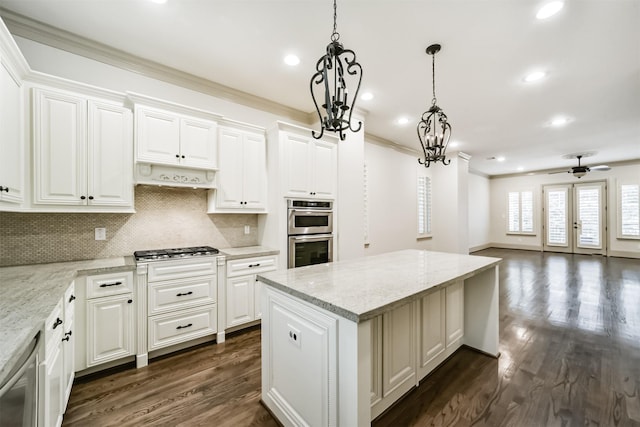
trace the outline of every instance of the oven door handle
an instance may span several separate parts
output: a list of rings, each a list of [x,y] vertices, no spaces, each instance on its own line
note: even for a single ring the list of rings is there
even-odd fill
[[[312,234],[314,235],[294,236],[290,236],[289,238],[294,241],[299,242],[308,242],[321,240],[325,240],[328,238],[333,238],[333,234]]]

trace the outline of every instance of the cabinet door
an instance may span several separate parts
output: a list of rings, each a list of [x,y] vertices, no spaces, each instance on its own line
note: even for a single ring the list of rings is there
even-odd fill
[[[293,134],[285,133],[283,136],[284,140],[285,162],[284,166],[285,170],[284,173],[285,197],[295,197],[310,198],[312,192],[311,173],[309,169],[310,163],[310,149],[312,142],[309,138]]]
[[[262,299],[261,301],[263,288],[264,287],[263,283],[257,280],[254,274],[253,278],[254,282],[254,319],[257,320],[262,318]]]
[[[88,150],[88,197],[90,205],[113,206],[133,206],[133,137],[131,111],[120,106],[94,101],[89,101],[88,108],[89,112],[88,123],[89,127]]]
[[[255,275],[243,276],[227,279],[226,298],[226,327],[233,327],[255,320],[254,313],[254,291]]]
[[[446,348],[445,327],[445,290],[439,290],[424,297],[420,300],[420,325],[419,330],[420,334],[419,351],[419,368],[426,368],[425,374],[429,369],[428,364],[437,356],[443,352]]]
[[[218,174],[218,184],[216,192],[216,206],[220,208],[241,208],[243,199],[243,137],[240,131],[232,129],[224,128],[220,128],[218,144],[220,167]]]
[[[311,179],[313,196],[319,198],[335,198],[336,191],[337,169],[337,144],[319,140],[314,142],[313,154],[311,157],[313,164],[309,167],[313,174]]]
[[[446,346],[448,347],[453,344],[464,335],[464,283],[462,280],[451,285],[446,288]]]
[[[131,294],[124,294],[110,297],[98,298],[87,301],[87,366],[94,366],[105,362],[119,359],[134,354],[134,314]]]
[[[266,209],[266,196],[267,190],[266,183],[267,179],[266,168],[266,148],[265,139],[263,135],[248,133],[244,135],[243,154],[243,194],[244,208],[255,209]]]
[[[34,154],[35,204],[86,205],[86,100],[69,94],[38,89],[34,89]]]
[[[180,124],[180,162],[182,165],[196,168],[213,169],[217,168],[216,131],[216,123],[209,121],[192,118],[182,118]]]
[[[77,333],[74,329],[75,319],[74,313],[76,297],[73,283],[65,292],[64,301],[64,333],[62,338],[63,368],[63,397],[62,412],[64,412],[70,395],[75,373],[75,345]]]
[[[416,384],[416,312],[414,303],[408,303],[383,315],[383,351],[382,355],[383,371],[383,398],[397,390],[400,395]]]
[[[0,194],[0,201],[12,203],[21,203],[24,198],[23,194],[24,142],[22,130],[24,125],[23,116],[22,85],[18,77],[13,74],[3,58],[0,58],[0,178],[0,186],[2,190]]]
[[[136,107],[135,114],[136,126],[136,161],[144,161],[163,164],[176,165],[180,163],[180,121],[179,117],[159,109],[154,109],[150,107]]]
[[[58,427],[62,425],[63,411],[62,407],[63,403],[63,358],[61,342],[57,342],[54,346],[48,347],[49,353],[45,362],[41,365],[45,374],[44,379],[44,395],[40,394],[43,404],[40,408],[43,409],[44,420],[43,425],[47,426]]]

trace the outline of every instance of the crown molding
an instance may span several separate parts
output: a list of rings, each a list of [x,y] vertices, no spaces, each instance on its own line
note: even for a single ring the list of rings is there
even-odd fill
[[[489,178],[492,179],[496,179],[518,177],[529,176],[542,175],[561,172],[567,172],[572,166],[568,166],[565,168],[559,168],[539,170],[524,172],[513,173],[496,175],[490,175]],[[608,166],[612,168],[615,167],[623,166],[640,164],[640,159],[631,159],[627,160],[612,162],[606,162]]]
[[[0,7],[0,16],[9,30],[13,35],[21,37],[68,52],[142,75],[240,104],[245,106],[272,113],[300,122],[309,123],[310,114],[261,97],[256,96],[167,66],[132,55],[128,53],[40,22],[15,13]]]

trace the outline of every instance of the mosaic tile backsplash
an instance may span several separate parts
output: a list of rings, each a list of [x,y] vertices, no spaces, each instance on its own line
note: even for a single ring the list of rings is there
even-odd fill
[[[0,266],[7,266],[104,258],[131,255],[138,250],[207,245],[219,248],[258,245],[258,214],[207,214],[207,192],[202,190],[146,186],[137,186],[135,190],[135,214],[99,213],[18,213],[0,212]],[[94,228],[106,227],[106,241],[95,241]],[[250,233],[245,236],[243,228],[250,225]]]

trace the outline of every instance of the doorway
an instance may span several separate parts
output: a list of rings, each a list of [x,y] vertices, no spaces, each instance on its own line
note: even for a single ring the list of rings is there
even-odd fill
[[[606,255],[607,230],[606,225],[606,184],[603,180],[598,182],[552,185],[543,186],[544,207],[543,208],[544,240],[543,251],[585,254],[595,254]]]

